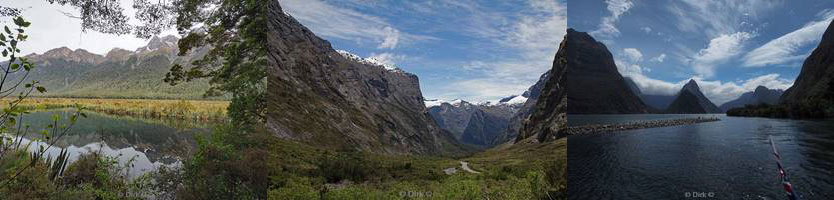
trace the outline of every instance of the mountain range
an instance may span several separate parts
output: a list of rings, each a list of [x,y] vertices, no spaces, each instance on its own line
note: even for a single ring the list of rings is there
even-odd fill
[[[526,98],[522,96],[515,96],[502,99],[496,105],[490,102],[477,104],[473,104],[462,100],[456,100],[449,102],[445,102],[438,100],[429,100],[425,102],[430,114],[440,127],[448,131],[458,140],[464,143],[482,147],[491,146],[496,137],[506,130],[509,120],[522,105],[519,101]]]
[[[762,104],[775,105],[779,103],[779,99],[784,92],[784,90],[778,89],[769,89],[764,86],[759,86],[753,91],[744,93],[738,98],[723,104],[718,108],[725,112],[729,110],[729,109],[743,107],[747,105],[757,105]]]
[[[174,63],[187,64],[205,54],[206,48],[193,50],[184,56],[177,56],[177,37],[173,36],[152,37],[147,45],[132,51],[116,48],[112,49],[105,55],[94,54],[82,49],[72,50],[66,47],[52,49],[40,54],[30,54],[25,56],[35,66],[27,76],[24,72],[11,73],[8,80],[15,82],[25,78],[24,82],[39,81],[48,91],[40,95],[33,93],[34,96],[98,98],[132,98],[199,99],[209,87],[208,80],[197,80],[180,84],[176,86],[171,86],[163,81],[164,77]],[[8,61],[0,64],[6,65]]]

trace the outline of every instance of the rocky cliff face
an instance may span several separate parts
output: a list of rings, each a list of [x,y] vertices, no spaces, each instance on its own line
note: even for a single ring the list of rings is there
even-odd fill
[[[341,149],[354,149],[393,154],[437,154],[459,150],[459,144],[433,121],[427,112],[416,75],[362,61],[334,50],[328,42],[318,37],[290,16],[284,14],[278,1],[269,1],[268,26],[268,43],[269,47],[268,64],[268,104],[267,129],[279,137],[303,142],[319,147]]]
[[[784,92],[784,90],[778,89],[769,89],[763,86],[758,86],[754,91],[745,93],[738,98],[734,100],[725,103],[718,107],[725,112],[730,109],[734,108],[743,107],[747,105],[756,105],[763,104],[774,105],[778,103],[779,99]]]
[[[681,90],[673,102],[669,106],[666,111],[667,113],[682,114],[692,114],[715,113],[721,113],[722,111],[716,106],[701,92],[699,87],[696,81],[690,80]]]
[[[834,90],[832,87],[834,79],[834,23],[830,23],[821,40],[820,44],[804,62],[800,73],[793,86],[786,90],[783,96],[781,97],[780,102],[787,104],[796,104],[804,100],[819,99],[826,99],[826,95],[831,95]]]
[[[534,141],[543,142],[552,141],[565,136],[562,131],[566,128],[567,117],[568,97],[567,83],[568,65],[574,65],[569,58],[570,45],[575,45],[570,37],[574,37],[569,28],[568,33],[563,40],[555,57],[552,68],[549,73],[537,101],[532,109],[530,116],[523,122],[518,136],[515,142],[530,141]]]
[[[613,57],[605,45],[597,41],[586,33],[568,29],[565,39],[568,43],[564,47],[567,52],[566,58],[571,67],[567,70],[568,82],[565,86],[568,92],[568,113],[573,114],[617,114],[640,113],[648,113],[652,110],[642,102],[629,88],[625,80],[617,70]]]

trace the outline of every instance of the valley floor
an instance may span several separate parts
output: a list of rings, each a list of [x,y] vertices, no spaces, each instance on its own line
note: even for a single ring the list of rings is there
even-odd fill
[[[269,191],[270,198],[287,199],[565,199],[567,185],[566,172],[567,140],[565,138],[552,142],[537,144],[522,144],[495,148],[463,157],[412,156],[399,156],[350,151],[338,151],[319,149],[292,141],[278,140],[272,148],[269,164],[270,171],[279,172],[270,179],[277,185]],[[452,174],[446,174],[444,169],[456,168]]]

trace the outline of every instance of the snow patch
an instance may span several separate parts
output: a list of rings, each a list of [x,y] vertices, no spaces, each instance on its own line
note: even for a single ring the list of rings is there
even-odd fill
[[[364,64],[383,67],[385,69],[389,71],[395,71],[393,72],[402,71],[393,65],[387,64],[378,60],[374,58],[363,58],[357,55],[344,50],[335,50],[344,57],[348,59],[356,61],[361,63]]]
[[[427,108],[429,108],[442,105],[444,103],[446,103],[447,102],[442,100],[436,99],[432,99],[434,100],[425,100],[424,102]]]
[[[523,104],[529,99],[525,97],[524,97],[520,95],[513,98],[508,101],[504,102],[506,104],[512,105],[519,104]]]

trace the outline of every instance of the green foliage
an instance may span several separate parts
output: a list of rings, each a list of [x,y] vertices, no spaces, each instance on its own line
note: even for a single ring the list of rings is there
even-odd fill
[[[266,199],[268,183],[267,176],[263,174],[267,170],[265,165],[268,155],[266,151],[252,144],[260,141],[250,138],[241,138],[236,132],[237,128],[228,124],[217,127],[208,138],[198,138],[198,150],[192,159],[184,161],[182,172],[167,173],[168,177],[158,178],[165,181],[152,187],[171,191],[175,185],[182,184],[182,188],[175,189],[172,196],[181,199]]]
[[[318,190],[314,188],[308,179],[299,177],[294,177],[287,182],[284,187],[268,191],[268,198],[274,200],[285,200],[308,199],[318,199],[319,197]]]
[[[191,63],[192,67],[188,69],[180,65],[174,65],[164,80],[173,85],[185,81],[209,78],[212,85],[210,89],[206,92],[206,96],[215,96],[224,93],[231,93],[232,97],[228,112],[233,124],[247,131],[252,131],[255,125],[265,120],[266,59],[266,7],[264,2],[256,0],[232,0],[222,1],[219,6],[214,1],[194,0],[182,0],[178,9],[177,26],[183,35],[196,24],[206,24],[205,31],[198,30],[188,32],[179,43],[180,55],[183,55],[192,49],[199,47],[208,46],[212,47],[204,57]],[[215,6],[217,12],[206,13],[202,11]]]
[[[727,116],[765,117],[776,118],[794,118],[798,119],[809,118],[830,118],[834,117],[834,100],[825,98],[815,97],[788,104],[770,105],[765,104],[755,105],[748,105],[742,108],[735,108],[727,111]]]
[[[318,173],[325,178],[328,183],[337,183],[343,180],[348,180],[356,182],[362,182],[367,180],[370,173],[375,169],[379,169],[378,167],[370,166],[370,163],[359,153],[354,152],[332,153],[326,152],[318,161]]]
[[[9,178],[15,174],[17,169],[25,169],[10,183],[0,188],[0,194],[10,194],[3,199],[141,199],[148,194],[143,187],[149,183],[147,179],[140,178],[129,180],[118,172],[125,168],[117,165],[115,158],[101,156],[96,153],[84,154],[75,162],[69,165],[64,175],[51,179],[49,161],[32,157],[24,151],[16,151],[18,152],[0,159],[0,178],[4,179]]]

